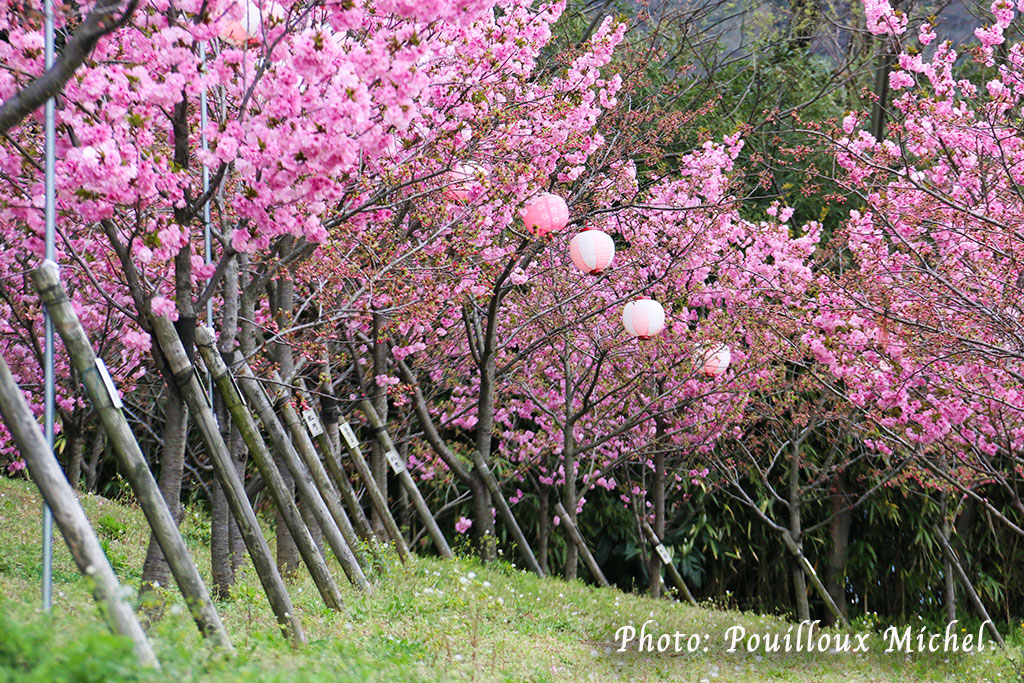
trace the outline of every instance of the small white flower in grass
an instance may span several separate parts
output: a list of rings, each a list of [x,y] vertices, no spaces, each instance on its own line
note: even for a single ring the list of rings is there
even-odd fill
[[[486,588],[492,587],[491,586],[490,582],[485,580],[482,585]]]
[[[431,595],[435,593],[435,590],[431,587],[426,587],[423,592],[426,595]]]
[[[455,654],[454,656],[454,660],[458,662],[459,662],[463,661],[464,657],[460,654]]]
[[[177,616],[181,615],[183,611],[181,606],[177,604],[170,606],[169,613],[173,616]]]
[[[469,584],[470,580],[466,577],[459,577],[459,582],[464,586]]]
[[[468,571],[467,577],[471,580],[475,579],[477,577],[476,576],[475,572],[470,571],[469,573]]]

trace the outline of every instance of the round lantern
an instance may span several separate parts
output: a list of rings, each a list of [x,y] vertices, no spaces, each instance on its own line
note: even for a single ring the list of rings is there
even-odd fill
[[[523,219],[526,230],[538,236],[544,236],[562,230],[567,225],[569,217],[567,204],[562,198],[552,194],[543,194],[531,201],[526,207],[523,214]]]
[[[626,304],[623,310],[623,323],[626,330],[629,334],[640,339],[649,339],[661,332],[665,325],[665,313],[661,304],[647,297],[642,297]]]
[[[239,18],[231,19],[224,24],[221,30],[221,38],[227,42],[237,45],[244,45],[257,42],[262,38],[264,22],[271,23],[283,21],[285,17],[285,12],[283,7],[277,3],[266,0],[258,0],[260,4],[249,0],[239,0],[232,10],[240,14]]]
[[[450,180],[451,184],[445,189],[445,194],[450,198],[464,203],[468,198],[471,185],[479,175],[483,173],[483,168],[478,165],[470,163],[460,163],[455,166],[450,173]]]
[[[610,266],[615,254],[615,248],[613,239],[602,231],[592,228],[588,228],[583,232],[579,233],[570,241],[570,255],[573,262],[580,271],[592,275],[598,275]]]
[[[729,347],[723,345],[712,351],[705,350],[702,360],[701,373],[708,377],[719,377],[727,371],[731,360],[731,353]]]

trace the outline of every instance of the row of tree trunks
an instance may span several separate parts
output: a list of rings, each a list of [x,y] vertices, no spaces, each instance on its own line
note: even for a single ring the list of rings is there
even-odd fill
[[[340,495],[332,483],[322,463],[310,436],[292,402],[292,396],[283,380],[275,371],[270,378],[275,388],[274,395],[279,413],[291,437],[293,446],[310,476],[328,511],[362,568],[367,564],[355,552],[359,547],[359,540],[352,522],[342,506]],[[318,420],[314,424],[324,431]],[[374,546],[370,546],[371,554]]]
[[[31,410],[27,404],[5,361],[0,357],[0,409],[5,423],[27,465],[29,473],[51,510],[73,558],[82,574],[90,578],[93,595],[112,630],[132,640],[136,658],[145,666],[160,668],[150,644],[131,607],[121,596],[121,586],[85,513],[47,443]]]
[[[398,549],[400,554],[408,555],[409,550],[401,531],[389,509],[384,493],[377,485],[376,479],[373,475],[370,465],[365,458],[353,431],[347,423],[341,423],[340,430],[342,440],[370,499],[373,513],[381,520],[387,534]]]
[[[386,426],[373,405],[367,400],[360,401],[360,407],[369,421],[385,454],[389,460],[397,478],[408,494],[436,548],[442,557],[449,559],[453,557],[451,549],[425,501],[408,471],[387,431]]]
[[[193,411],[193,417],[235,517],[238,522],[257,573],[283,632],[296,645],[305,644],[306,638],[283,580],[273,559],[256,517],[217,424],[205,389],[201,386],[194,366],[190,363],[174,327],[165,317],[152,316],[152,328],[156,339],[186,400]]]
[[[253,374],[247,363],[241,360],[232,363],[237,369],[237,383],[243,394],[258,416],[268,433],[276,455],[283,462],[293,478],[302,503],[308,507],[331,548],[352,584],[364,591],[370,591],[371,587],[352,551],[332,517],[297,453],[294,445],[278,419],[273,407],[262,386]]]
[[[277,510],[278,517],[285,524],[325,603],[331,609],[340,610],[342,606],[341,594],[331,575],[328,567],[298,509],[291,493],[287,487],[276,464],[239,392],[225,363],[214,345],[214,341],[208,330],[199,327],[196,338],[200,353],[219,395],[241,435],[255,464],[263,479]]]
[[[112,384],[108,387],[104,379],[106,367],[100,365],[86,334],[61,285],[56,262],[46,261],[32,273],[33,282],[80,377],[120,462],[122,472],[128,480],[170,567],[188,608],[201,632],[225,649],[231,649],[230,639],[214,606],[211,598],[180,534],[175,520],[159,488],[120,408],[120,400]]]

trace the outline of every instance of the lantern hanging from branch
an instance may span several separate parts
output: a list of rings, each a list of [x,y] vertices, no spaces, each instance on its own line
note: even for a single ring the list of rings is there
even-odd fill
[[[562,230],[568,223],[569,216],[567,204],[564,199],[552,194],[543,194],[531,201],[526,207],[523,213],[524,225],[527,231],[540,237]]]
[[[275,2],[264,0],[258,0],[259,4],[250,0],[239,0],[231,10],[241,15],[236,19],[231,19],[223,25],[220,34],[221,38],[227,42],[236,45],[250,45],[257,44],[262,39],[265,25],[269,26],[285,21],[285,12],[283,7]]]
[[[630,335],[643,340],[649,339],[661,332],[665,325],[665,313],[661,304],[647,297],[641,297],[626,304],[623,310],[623,323],[626,330]]]
[[[704,349],[701,360],[701,373],[708,377],[721,377],[727,370],[731,360],[731,353],[728,346],[723,345],[713,350]]]
[[[610,266],[615,254],[615,248],[613,239],[605,233],[597,229],[588,227],[585,231],[578,234],[570,241],[570,255],[573,262],[580,271],[592,275],[599,275]]]
[[[471,186],[478,176],[483,174],[484,170],[481,166],[471,163],[458,163],[452,170],[449,175],[450,184],[445,189],[445,194],[447,198],[459,201],[464,202],[468,199]]]

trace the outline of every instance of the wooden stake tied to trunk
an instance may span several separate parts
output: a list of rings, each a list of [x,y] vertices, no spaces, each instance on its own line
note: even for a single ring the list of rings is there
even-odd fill
[[[57,263],[48,260],[32,272],[32,280],[75,367],[113,447],[121,467],[169,564],[173,576],[200,631],[225,649],[232,650],[232,645],[209,594],[181,536],[178,527],[120,408],[120,399],[106,372],[106,368],[96,356],[86,334],[61,285]]]
[[[283,580],[277,568],[242,483],[221,433],[207,396],[172,324],[166,317],[152,316],[152,328],[157,341],[165,356],[177,383],[189,407],[193,420],[198,426],[209,456],[222,486],[268,600],[285,635],[296,645],[305,644],[306,638]]]
[[[0,409],[5,423],[28,467],[28,471],[53,513],[55,520],[80,571],[91,579],[93,594],[112,630],[131,639],[137,659],[144,666],[159,668],[159,664],[148,640],[131,607],[121,596],[122,588],[84,511],[48,445],[31,410],[27,404],[5,361],[0,357]]]
[[[275,505],[279,511],[320,594],[330,609],[339,610],[343,607],[341,594],[296,505],[292,494],[288,489],[278,468],[235,384],[217,348],[212,333],[200,325],[195,331],[196,345],[211,378],[261,475]]]
[[[556,511],[560,517],[560,522],[565,526],[569,533],[571,538],[576,545],[583,557],[585,563],[591,573],[600,584],[605,587],[611,586],[597,563],[586,542],[578,528],[568,514],[560,500],[556,504]]]
[[[407,492],[419,515],[441,556],[448,559],[452,558],[453,554],[444,536],[415,483],[401,459],[385,427],[376,411],[368,400],[362,400],[360,406],[370,423],[385,451],[385,455],[395,474]]]
[[[696,606],[697,602],[688,588],[682,576],[671,561],[666,549],[646,519],[641,519],[641,524],[646,536],[657,554],[666,568],[673,582],[678,590],[690,604]]]
[[[401,557],[408,557],[409,549],[394,518],[371,470],[360,448],[358,440],[348,423],[340,423],[340,436],[351,459],[356,467],[357,472],[364,485],[372,506],[383,523],[386,532],[395,545]]]
[[[342,566],[351,583],[364,592],[368,592],[372,589],[352,551],[311,480],[311,476],[298,455],[292,442],[277,416],[272,405],[263,388],[245,361],[239,360],[234,364],[237,369],[237,383],[243,394],[256,412],[268,433],[275,452],[285,463],[294,480],[301,500],[307,506],[324,533],[324,537]]]

